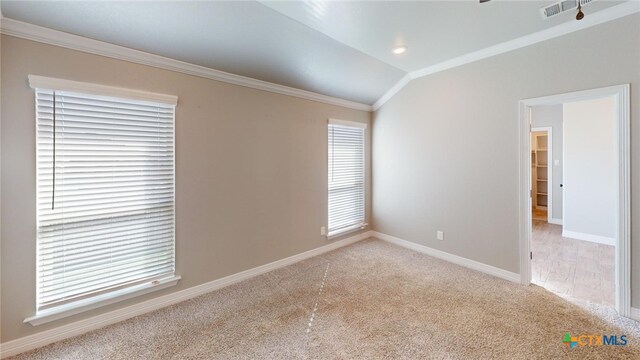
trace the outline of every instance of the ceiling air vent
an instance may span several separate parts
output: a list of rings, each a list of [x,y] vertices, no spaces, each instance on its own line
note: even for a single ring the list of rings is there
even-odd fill
[[[582,6],[596,0],[567,0],[563,0],[544,7],[540,9],[543,19],[546,19],[552,17],[561,13],[569,10],[576,9],[578,1],[579,1]]]
[[[555,3],[551,5],[541,9],[543,17],[544,18],[548,18],[554,16],[558,14],[562,11],[561,8],[561,4],[559,3]]]
[[[562,1],[560,4],[562,11],[565,11],[576,8],[577,6],[577,1],[573,0],[565,0],[567,1]]]

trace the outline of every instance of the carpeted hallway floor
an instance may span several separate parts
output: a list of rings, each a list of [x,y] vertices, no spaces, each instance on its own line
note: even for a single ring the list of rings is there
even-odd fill
[[[526,287],[489,276],[374,239],[370,239],[272,272],[200,297],[37,350],[19,355],[15,359],[387,359],[552,359],[565,358],[640,359],[640,324],[610,313],[604,315],[569,302],[537,286]],[[566,331],[572,334],[628,335],[628,346],[578,346],[572,349],[561,342]]]

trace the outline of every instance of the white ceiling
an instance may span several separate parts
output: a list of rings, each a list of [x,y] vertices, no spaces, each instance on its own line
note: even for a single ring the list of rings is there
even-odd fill
[[[255,1],[243,2],[102,2],[2,1],[1,8],[4,17],[115,44],[227,72],[367,104],[371,104],[399,79],[404,75],[403,71],[330,38]]]
[[[407,72],[415,71],[453,58],[555,26],[568,21],[575,21],[575,11],[569,11],[545,20],[541,17],[540,8],[558,1],[539,1],[495,0],[482,4],[475,0],[468,1],[261,1],[267,6],[349,46]],[[619,4],[624,1],[613,1],[599,0],[584,6],[585,15]],[[390,50],[397,45],[408,45],[407,53],[395,56]]]
[[[539,8],[555,1],[516,1],[496,0],[483,4],[471,1],[254,1],[232,2],[215,1],[201,2],[190,1],[176,2],[148,1],[143,2],[43,1],[1,1],[0,8],[4,17],[139,50],[223,71],[366,104],[372,104],[406,74],[462,55],[574,20],[572,11],[547,20],[541,18]],[[599,0],[585,6],[585,16],[622,2]],[[408,51],[400,56],[390,53],[394,45],[408,45]]]

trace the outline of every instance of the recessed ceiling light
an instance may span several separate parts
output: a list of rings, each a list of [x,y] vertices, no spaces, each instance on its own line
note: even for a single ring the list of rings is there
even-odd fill
[[[405,51],[406,53],[407,47],[403,45],[402,46],[398,46],[394,48],[393,48],[392,52],[395,54],[403,54]]]

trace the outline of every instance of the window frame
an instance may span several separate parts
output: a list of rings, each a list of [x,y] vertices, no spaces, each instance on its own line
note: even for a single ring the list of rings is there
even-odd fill
[[[367,158],[366,154],[367,140],[366,132],[368,127],[367,123],[331,118],[329,118],[326,126],[327,134],[326,168],[327,170],[327,216],[326,220],[327,228],[327,239],[337,238],[346,234],[362,230],[368,226],[367,219],[367,174]],[[329,173],[329,150],[328,143],[330,127],[331,125],[335,125],[362,129],[363,133],[362,151],[363,167],[362,171],[363,195],[363,205],[362,222],[358,224],[353,225],[333,231],[329,231],[329,220],[330,214],[329,201],[330,193],[328,177]]]
[[[173,106],[172,119],[173,128],[172,135],[173,157],[173,209],[172,214],[174,222],[173,233],[173,261],[174,271],[172,276],[167,276],[147,282],[118,288],[93,295],[59,305],[38,310],[38,295],[34,299],[35,314],[26,318],[24,322],[36,326],[87,311],[176,285],[181,278],[177,273],[177,250],[175,246],[177,242],[175,221],[176,217],[176,155],[175,151],[176,145],[175,141],[177,96],[149,92],[81,82],[32,75],[28,75],[29,86],[33,89],[46,89],[58,91],[67,91],[90,95],[113,97],[125,99],[157,102]],[[38,291],[39,244],[36,236],[35,278],[34,283],[36,295]],[[37,121],[37,102],[34,94],[34,120]],[[38,209],[38,196],[36,195],[36,222],[39,218]],[[36,145],[36,156],[38,156],[37,147],[38,142],[37,125],[36,127],[35,137]],[[34,193],[37,194],[39,181],[36,181]],[[37,161],[35,165],[36,177],[38,172]]]

